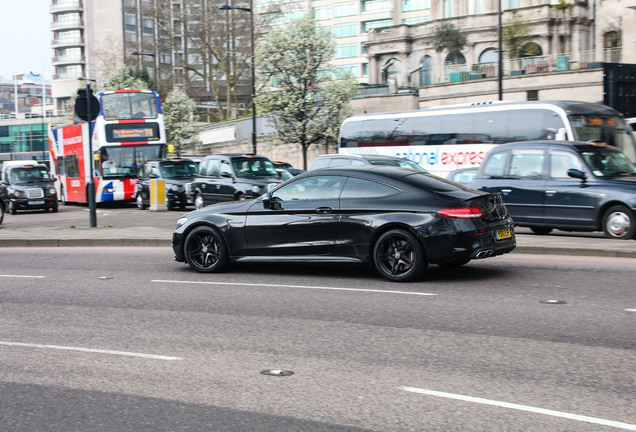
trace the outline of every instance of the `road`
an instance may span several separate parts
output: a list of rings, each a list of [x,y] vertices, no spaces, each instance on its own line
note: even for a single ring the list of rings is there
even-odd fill
[[[636,430],[636,299],[633,288],[636,259],[512,255],[474,262],[450,274],[432,266],[423,282],[393,285],[363,268],[324,266],[241,266],[219,275],[201,275],[172,260],[170,248],[75,248],[1,248],[0,307],[1,339],[0,421],[3,431],[45,430],[50,431],[497,431],[601,431]],[[294,372],[288,376],[262,374],[270,370]]]

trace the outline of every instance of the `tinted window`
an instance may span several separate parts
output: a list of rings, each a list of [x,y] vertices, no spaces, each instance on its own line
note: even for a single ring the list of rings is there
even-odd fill
[[[316,176],[301,179],[292,182],[276,190],[271,197],[272,201],[281,202],[299,200],[332,199],[336,199],[339,197],[347,177],[337,176]]]
[[[504,176],[504,168],[507,157],[509,153],[507,150],[503,152],[493,153],[489,158],[484,164],[483,173],[488,176]]]
[[[550,153],[549,160],[550,165],[549,170],[549,174],[551,178],[570,178],[567,173],[569,169],[574,169],[581,170],[582,168],[580,160],[574,153],[555,150]]]
[[[315,169],[324,168],[329,166],[329,159],[325,158],[318,158],[313,161],[311,165],[311,169]]]
[[[544,150],[540,149],[523,149],[521,150],[513,151],[511,157],[508,171],[508,175],[516,177],[531,178],[543,177]]]
[[[377,198],[394,194],[398,192],[398,190],[386,185],[379,183],[367,180],[355,178],[349,178],[344,187],[341,196],[342,199],[364,198]]]

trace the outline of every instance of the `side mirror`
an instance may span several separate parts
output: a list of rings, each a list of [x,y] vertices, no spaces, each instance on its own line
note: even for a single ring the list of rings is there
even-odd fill
[[[233,178],[232,174],[229,172],[221,172],[221,177],[226,178]]]
[[[268,209],[272,208],[271,207],[271,198],[268,192],[265,195],[264,193],[262,200],[263,208]]]
[[[577,169],[569,169],[567,172],[568,176],[574,178],[580,179],[580,180],[584,181],[586,180],[586,176],[584,172]]]

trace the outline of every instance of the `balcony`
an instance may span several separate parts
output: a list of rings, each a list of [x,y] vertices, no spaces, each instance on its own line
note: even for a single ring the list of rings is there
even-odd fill
[[[621,58],[621,48],[613,48],[600,51],[585,51],[573,53],[526,57],[511,59],[504,59],[503,76],[511,76],[562,72],[603,67],[602,63],[619,63]],[[463,65],[445,64],[443,74],[443,82],[457,82],[487,78],[494,78],[498,76],[498,64],[494,63],[484,64]]]
[[[84,41],[81,37],[77,37],[75,38],[70,38],[54,40],[51,43],[52,47],[54,48],[73,47],[78,47],[84,46]]]
[[[74,1],[68,2],[69,1],[61,3],[55,4],[50,6],[49,11],[52,14],[71,12],[78,11],[78,12],[83,10],[82,2],[78,1]]]
[[[51,30],[55,31],[64,30],[79,29],[83,29],[84,25],[81,19],[77,18],[77,19],[68,20],[53,22],[51,24]]]

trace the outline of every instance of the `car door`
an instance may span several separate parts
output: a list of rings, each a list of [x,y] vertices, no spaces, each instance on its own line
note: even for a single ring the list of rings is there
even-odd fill
[[[543,223],[543,212],[545,192],[545,150],[541,148],[518,148],[511,150],[504,163],[503,156],[499,158],[494,154],[485,163],[484,171],[487,175],[490,171],[493,175],[478,179],[479,189],[488,192],[501,192],[503,200],[510,214],[517,223],[530,225]]]
[[[251,208],[247,214],[245,231],[248,250],[246,255],[267,256],[315,256],[326,255],[333,251],[338,234],[340,215],[339,195],[347,177],[332,175],[320,175],[300,179],[288,183],[271,194],[269,209],[265,207],[260,199]]]
[[[582,180],[570,177],[567,173],[569,169],[576,169],[585,172],[586,168],[578,153],[557,149],[551,149],[549,155],[549,165],[548,178],[546,183],[544,217],[545,223],[557,227],[562,226],[595,228],[596,210],[599,206],[603,196]]]

